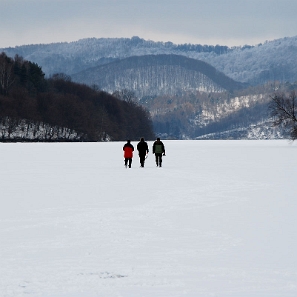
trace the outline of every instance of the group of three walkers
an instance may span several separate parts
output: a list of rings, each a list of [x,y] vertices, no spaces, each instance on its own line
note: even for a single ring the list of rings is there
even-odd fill
[[[155,154],[155,158],[157,167],[162,167],[162,156],[165,156],[165,147],[163,143],[160,139],[161,138],[157,138],[153,145],[153,154]],[[149,151],[148,145],[144,138],[141,138],[139,143],[137,145],[137,149],[139,154],[140,162],[141,167],[144,167],[145,160]],[[125,167],[127,167],[131,168],[133,155],[134,147],[131,143],[131,141],[127,139],[127,142],[123,147],[125,162]]]

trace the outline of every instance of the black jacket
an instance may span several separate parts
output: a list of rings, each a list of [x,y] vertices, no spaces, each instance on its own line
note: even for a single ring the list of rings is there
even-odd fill
[[[145,154],[149,152],[149,151],[148,147],[147,142],[143,141],[140,141],[137,145],[137,149],[139,153],[139,155],[147,155]]]

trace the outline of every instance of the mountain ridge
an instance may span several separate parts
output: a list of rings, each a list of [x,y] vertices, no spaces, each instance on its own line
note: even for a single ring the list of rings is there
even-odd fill
[[[22,56],[26,59],[36,63],[41,66],[47,76],[56,73],[63,72],[70,75],[94,66],[102,64],[103,59],[112,59],[125,58],[131,56],[153,54],[172,54],[183,55],[194,59],[201,60],[208,63],[226,75],[237,81],[249,83],[255,85],[264,83],[270,80],[276,80],[293,82],[297,80],[297,36],[292,37],[286,37],[270,41],[266,41],[255,46],[246,45],[239,47],[216,46],[193,44],[175,44],[171,42],[158,42],[142,39],[138,37],[126,38],[89,38],[71,42],[31,45],[27,45],[0,49],[0,51],[4,51],[7,55],[12,57],[17,54]]]

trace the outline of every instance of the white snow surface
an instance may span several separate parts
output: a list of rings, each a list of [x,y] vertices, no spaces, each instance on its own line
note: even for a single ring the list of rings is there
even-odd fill
[[[297,185],[296,180],[297,156],[297,145],[284,140],[250,141],[164,141],[167,155],[164,159],[162,168],[156,168],[151,151],[144,168],[140,168],[137,153],[135,153],[131,170],[124,168],[122,149],[124,142],[96,143],[30,143],[0,144],[1,195],[0,222],[0,297],[109,297],[113,296],[132,297],[204,297],[208,296],[225,297],[297,297]]]

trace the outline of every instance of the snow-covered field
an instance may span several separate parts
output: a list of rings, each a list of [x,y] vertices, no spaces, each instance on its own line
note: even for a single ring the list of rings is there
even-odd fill
[[[144,168],[140,168],[137,153],[130,170],[123,167],[122,142],[105,143],[37,144],[0,144],[0,193],[1,197],[0,218],[0,297],[111,297],[115,296],[132,297],[203,297],[207,296],[228,297],[297,297],[297,144],[281,140],[277,141],[165,141],[166,151],[162,168],[155,168],[153,154],[149,155]]]

